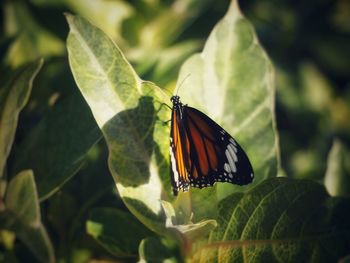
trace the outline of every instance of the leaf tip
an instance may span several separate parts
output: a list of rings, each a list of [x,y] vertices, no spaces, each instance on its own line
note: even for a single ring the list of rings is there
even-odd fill
[[[69,25],[70,24],[72,23],[74,18],[75,18],[75,16],[68,12],[64,12],[63,14],[65,17]]]
[[[229,15],[236,14],[237,17],[243,16],[242,15],[239,5],[238,0],[231,0],[228,10],[226,14],[226,16]]]
[[[41,57],[37,59],[37,63],[39,71],[41,69],[44,63],[44,59],[45,58]]]

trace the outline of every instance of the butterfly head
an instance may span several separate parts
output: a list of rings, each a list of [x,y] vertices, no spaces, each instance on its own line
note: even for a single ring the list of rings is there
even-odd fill
[[[174,96],[172,96],[171,99],[170,99],[174,106],[177,105],[181,104],[180,99],[180,97],[176,95]]]

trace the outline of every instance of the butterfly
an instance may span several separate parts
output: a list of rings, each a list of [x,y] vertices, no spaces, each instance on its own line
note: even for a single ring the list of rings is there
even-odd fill
[[[234,138],[214,121],[197,109],[188,106],[181,103],[179,96],[175,95],[170,98],[173,105],[172,109],[170,139],[170,159],[171,165],[170,170],[173,192],[175,196],[181,191],[188,191],[190,187],[202,188],[211,186],[216,182],[227,182],[239,185],[243,185],[251,183],[254,177],[252,166],[246,154]]]

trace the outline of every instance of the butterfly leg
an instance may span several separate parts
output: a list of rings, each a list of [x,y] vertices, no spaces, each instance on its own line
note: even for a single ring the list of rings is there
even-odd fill
[[[162,121],[163,125],[167,125],[171,122],[171,118],[170,120],[164,121]]]
[[[158,109],[156,111],[157,113],[161,111],[161,110],[164,106],[170,109],[171,110],[172,110],[172,106],[171,108],[168,104],[164,103],[160,103],[160,105]],[[163,123],[163,125],[168,125],[169,123],[170,121],[171,123],[171,119],[167,120],[168,121],[164,121],[157,119]]]
[[[161,120],[158,118],[157,117],[157,121],[161,122],[164,126],[168,126],[171,121],[171,119],[166,121]]]

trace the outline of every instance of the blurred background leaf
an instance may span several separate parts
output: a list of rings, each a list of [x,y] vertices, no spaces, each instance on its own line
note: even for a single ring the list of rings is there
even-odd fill
[[[18,237],[33,253],[40,262],[54,262],[55,260],[54,250],[46,231],[41,221],[40,207],[33,174],[32,170],[25,170],[16,175],[9,183],[5,200],[6,210],[1,215],[1,221],[5,220],[6,223],[0,225],[14,232]],[[19,252],[19,260],[26,260]]]
[[[10,37],[16,35],[16,40],[11,46],[7,55],[7,63],[14,67],[15,67],[42,57],[62,55],[64,52],[64,42],[60,41],[57,37],[46,30],[38,23],[28,9],[27,4],[23,1],[5,1],[4,8],[4,14],[5,36]]]
[[[142,240],[139,247],[139,251],[140,261],[151,262],[181,262],[180,252],[176,250],[176,246],[171,242],[161,238],[149,237]]]
[[[5,168],[7,159],[10,153],[15,136],[16,129],[17,129],[19,114],[27,103],[32,89],[34,79],[42,66],[43,62],[42,60],[38,60],[38,61],[22,67],[12,74],[12,76],[6,79],[0,90],[0,162],[0,178],[2,179],[5,175]]]
[[[34,170],[37,183],[40,200],[46,199],[53,194],[78,171],[81,167],[89,150],[102,136],[85,101],[82,99],[81,95],[76,92],[61,102],[50,112],[46,116],[31,132],[23,143],[19,145],[14,153],[14,157],[13,161],[15,169],[14,174],[19,170],[30,168]]]
[[[349,196],[350,192],[350,167],[349,152],[341,141],[335,140],[329,153],[327,164],[327,169],[324,180],[325,185],[330,195],[335,196]]]
[[[148,236],[152,236],[152,232],[150,231],[130,214],[117,209],[105,208],[99,208],[91,211],[86,225],[87,231],[92,236],[104,247],[112,254],[118,257],[129,258],[136,260],[135,256],[137,253],[138,247],[142,239]]]

